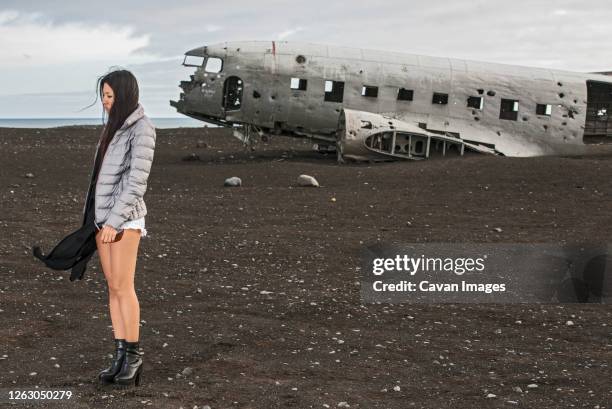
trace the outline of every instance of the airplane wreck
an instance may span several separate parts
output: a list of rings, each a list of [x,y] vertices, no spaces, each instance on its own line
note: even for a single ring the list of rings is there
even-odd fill
[[[612,125],[608,113],[612,103],[612,79],[604,73],[582,73],[353,48],[281,41],[254,41],[250,42],[229,42],[196,48],[185,53],[183,65],[196,68],[189,81],[182,81],[180,99],[169,103],[184,115],[213,124],[232,128],[235,136],[246,144],[253,144],[260,138],[275,135],[310,138],[321,151],[336,151],[339,163],[348,160],[420,160],[438,156],[463,155],[467,152],[508,156],[531,156],[579,153],[586,144],[612,143]]]

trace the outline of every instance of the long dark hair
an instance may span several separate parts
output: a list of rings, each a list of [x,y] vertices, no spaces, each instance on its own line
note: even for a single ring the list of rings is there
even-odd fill
[[[131,113],[137,109],[139,101],[139,89],[137,81],[134,75],[129,70],[119,69],[110,72],[99,78],[97,82],[98,94],[101,100],[103,99],[103,87],[105,83],[112,88],[114,95],[114,99],[113,104],[108,115],[108,119],[104,127],[101,135],[100,150],[101,155],[100,160],[103,158],[107,148],[116,132],[120,128]]]

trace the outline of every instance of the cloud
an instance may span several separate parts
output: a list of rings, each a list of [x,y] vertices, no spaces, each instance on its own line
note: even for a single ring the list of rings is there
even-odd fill
[[[213,32],[219,31],[223,28],[221,26],[213,25],[207,25],[206,27],[206,31],[210,33]]]
[[[4,24],[9,23],[15,20],[19,17],[19,13],[15,11],[11,10],[6,10],[8,11],[4,11],[0,12],[0,25]]]
[[[558,10],[554,10],[552,14],[555,16],[566,16],[568,13],[568,11],[563,9],[556,9]]]
[[[0,62],[0,67],[17,67],[21,66],[67,64],[78,62],[119,60],[133,62],[149,60],[155,56],[143,51],[150,43],[149,34],[135,35],[134,29],[128,26],[116,26],[106,23],[93,25],[73,22],[69,23],[55,24],[50,20],[37,13],[23,13],[15,11],[1,11],[0,16],[0,46],[3,56]]]
[[[2,0],[0,7],[0,95],[12,94],[0,107],[0,115],[5,116],[4,108],[18,114],[10,104],[15,94],[42,93],[85,92],[82,97],[74,96],[62,111],[73,110],[91,102],[89,96],[95,96],[95,80],[111,66],[120,65],[133,71],[139,80],[147,108],[163,116],[175,113],[166,100],[179,96],[179,80],[187,79],[192,72],[180,65],[183,52],[199,46],[239,40],[284,40],[374,49],[473,60],[583,71],[599,71],[612,69],[612,54],[606,51],[604,40],[612,36],[612,9],[608,0],[590,0],[588,8],[579,0],[517,0],[513,1],[459,0],[448,2],[390,0],[376,4],[365,0],[343,1],[315,0],[305,3],[293,3],[280,0],[209,2],[198,0],[186,0],[170,5],[165,0],[107,0],[99,7],[79,0],[47,1]],[[56,105],[52,98],[28,96],[28,100],[20,100],[19,108],[28,116],[46,113]]]

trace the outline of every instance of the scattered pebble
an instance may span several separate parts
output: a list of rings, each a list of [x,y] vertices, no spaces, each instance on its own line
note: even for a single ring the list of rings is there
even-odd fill
[[[238,177],[229,177],[231,178],[227,178],[224,182],[224,186],[229,187],[237,187],[242,185],[242,182],[240,178]]]
[[[303,174],[298,177],[297,182],[299,186],[310,187],[319,187],[319,184],[317,180],[313,177],[308,175]]]
[[[197,154],[193,153],[190,153],[192,154],[183,157],[182,160],[185,161],[199,161],[200,159],[200,158]]]

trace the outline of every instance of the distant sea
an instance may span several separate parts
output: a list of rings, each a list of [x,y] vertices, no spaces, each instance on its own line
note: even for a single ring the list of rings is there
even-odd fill
[[[92,125],[102,125],[102,120],[98,118],[13,118],[0,118],[0,128],[49,128],[67,126]],[[184,118],[150,118],[157,128],[201,127],[206,123],[190,118],[186,117]],[[215,125],[207,124],[210,127],[216,127]]]

